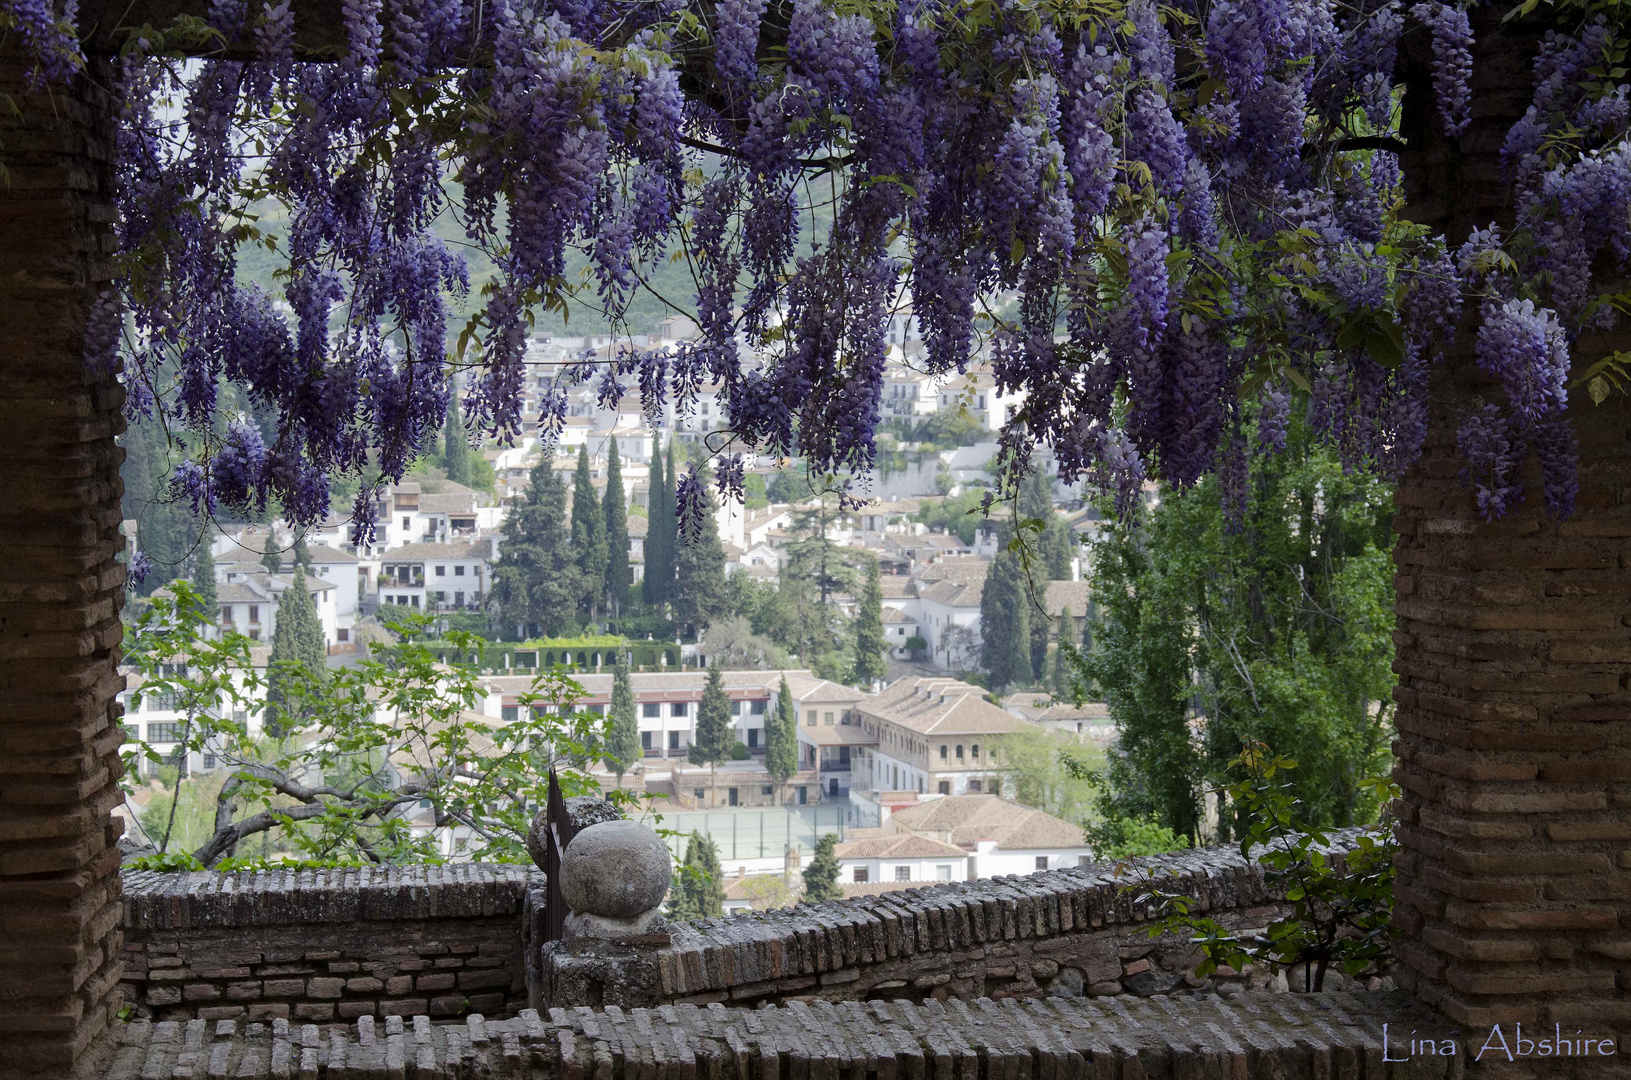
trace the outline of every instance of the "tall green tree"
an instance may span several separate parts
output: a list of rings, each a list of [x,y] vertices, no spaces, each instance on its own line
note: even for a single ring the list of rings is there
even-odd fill
[[[981,663],[989,673],[992,689],[998,691],[1011,687],[1020,688],[1028,685],[1033,679],[1032,659],[1031,600],[1028,580],[1019,556],[1010,542],[1011,531],[1006,531],[989,571],[982,591],[980,628],[981,636]]]
[[[1050,483],[1039,467],[1033,467],[1022,484],[1018,496],[1018,510],[1021,520],[1037,523],[1038,527],[1034,532],[1027,530],[1026,535],[1035,539],[1035,553],[1039,558],[1040,566],[1033,566],[1032,577],[1037,579],[1058,580],[1071,580],[1075,541],[1065,520],[1055,511]]]
[[[877,559],[869,556],[865,561],[863,580],[855,622],[855,659],[850,681],[855,685],[870,688],[873,682],[883,678],[887,670],[885,659],[887,648],[882,620],[882,601],[880,569]]]
[[[1147,811],[1179,833],[1193,833],[1202,791],[1222,786],[1244,743],[1257,740],[1300,764],[1286,777],[1310,826],[1337,827],[1371,821],[1378,809],[1366,780],[1383,773],[1392,734],[1392,666],[1391,493],[1387,485],[1358,470],[1345,471],[1330,451],[1313,439],[1295,408],[1285,452],[1253,457],[1249,474],[1251,498],[1239,516],[1227,515],[1214,479],[1184,490],[1163,487],[1154,510],[1137,511],[1127,526],[1106,529],[1091,551],[1100,618],[1084,673],[1098,684],[1117,724],[1121,752],[1110,761],[1110,783],[1131,817]],[[1226,805],[1220,826],[1227,835],[1240,827]]]
[[[835,852],[837,834],[829,833],[818,839],[811,862],[802,872],[805,888],[802,900],[809,902],[817,902],[841,899],[845,896],[838,882],[840,867]]]
[[[766,770],[777,784],[784,784],[798,769],[798,748],[796,732],[796,708],[784,674],[780,682],[775,707],[766,718],[765,733],[766,746],[765,761]]]
[[[701,469],[701,480],[706,501],[700,535],[676,540],[674,585],[670,599],[674,617],[679,623],[693,625],[699,636],[709,623],[729,614],[730,595],[726,582],[724,549],[718,531],[716,513],[717,507],[708,470]]]
[[[1066,662],[1070,635],[1074,627],[1073,616],[1068,605],[1061,608],[1058,618],[1058,632],[1059,646],[1053,654],[1053,662],[1048,680],[1048,689],[1057,695],[1066,696],[1070,695],[1070,672]]]
[[[626,497],[621,475],[621,465],[617,441],[614,436],[610,441],[606,490],[603,499],[603,511],[607,557],[605,576],[605,592],[611,612],[621,613],[628,604],[631,582]]]
[[[579,573],[580,594],[577,607],[587,616],[593,618],[602,608],[608,558],[604,512],[593,483],[587,445],[580,447],[574,482],[571,516],[572,545],[577,557]]]
[[[306,682],[317,683],[325,679],[327,651],[322,628],[302,567],[296,567],[290,584],[279,596],[275,617],[272,649],[268,666],[265,723],[267,730],[278,733],[305,717],[294,688]]]
[[[631,686],[627,655],[620,653],[615,667],[611,698],[606,763],[618,778],[618,786],[629,767],[642,758],[642,749],[639,736],[636,704]]]
[[[131,424],[121,439],[127,455],[120,471],[124,486],[122,501],[123,517],[137,521],[137,546],[154,561],[147,578],[136,587],[145,595],[173,579],[180,573],[200,531],[199,524],[186,505],[176,500],[168,489],[171,472],[169,445],[163,429],[155,420],[139,419]]]
[[[267,573],[277,574],[282,572],[283,564],[283,554],[280,545],[277,540],[275,529],[268,526],[261,562]]]
[[[660,438],[654,434],[648,498],[648,528],[645,546],[645,568],[642,589],[645,603],[659,609],[671,599],[675,570],[675,530],[672,486],[673,482],[671,458],[666,472]]]
[[[449,480],[467,486],[472,486],[473,475],[468,435],[460,415],[457,397],[452,395],[449,400],[442,440],[442,452],[443,466]]]
[[[785,573],[809,582],[815,588],[821,607],[828,608],[833,594],[853,590],[858,576],[846,550],[830,539],[831,530],[839,515],[836,497],[824,492],[814,505],[793,509],[790,513],[790,530],[799,537],[787,545],[789,563]]]
[[[572,618],[580,592],[578,566],[567,516],[565,484],[553,468],[553,459],[545,455],[533,469],[526,496],[513,506],[506,520],[503,552],[493,571],[494,595],[504,618],[525,636],[535,633],[551,635],[559,632]]]
[[[296,533],[294,544],[291,554],[294,564],[309,571],[312,567],[312,562],[304,530]]]
[[[687,752],[687,760],[694,764],[707,764],[711,767],[710,789],[713,783],[712,774],[719,761],[728,760],[733,742],[730,720],[730,701],[723,688],[722,670],[718,665],[710,664],[707,681],[698,707],[694,736]]]
[[[724,889],[717,848],[711,838],[700,832],[693,832],[688,840],[686,853],[670,896],[668,916],[675,921],[689,921],[720,917],[723,913]]]
[[[215,577],[215,565],[210,548],[209,537],[207,533],[199,541],[194,555],[191,580],[200,602],[205,611],[211,613],[210,617],[214,618],[218,608],[218,596]]]

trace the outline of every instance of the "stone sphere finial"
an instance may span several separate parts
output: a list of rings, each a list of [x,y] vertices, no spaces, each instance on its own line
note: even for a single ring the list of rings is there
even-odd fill
[[[672,880],[672,863],[668,848],[652,829],[636,821],[621,820],[598,823],[578,832],[561,858],[560,881],[562,895],[571,911],[568,929],[570,936],[610,936],[642,932],[655,918]]]

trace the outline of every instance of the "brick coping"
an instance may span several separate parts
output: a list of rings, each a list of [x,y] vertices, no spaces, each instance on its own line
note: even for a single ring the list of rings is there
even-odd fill
[[[542,886],[543,872],[524,864],[461,863],[441,865],[393,866],[238,873],[133,871],[123,874],[122,925],[127,930],[208,927],[231,927],[509,916],[521,914],[527,889]]]
[[[635,1009],[525,1011],[513,1020],[489,1021],[475,1015],[456,1025],[434,1025],[424,1018],[361,1019],[346,1027],[202,1021],[125,1024],[112,1033],[97,1075],[109,1080],[203,1075],[265,1080],[360,1080],[365,1077],[487,1077],[614,1080],[740,1076],[768,1080],[836,1080],[841,1076],[899,1080],[1006,1080],[1013,1078],[1254,1077],[1444,1077],[1472,1074],[1464,1048],[1457,1057],[1415,1055],[1404,1072],[1383,1061],[1383,1024],[1390,1026],[1390,1056],[1408,1053],[1405,1032],[1451,1036],[1447,1023],[1403,994],[1344,993],[1319,995],[1254,994],[1137,1000],[1045,999],[995,1001],[802,1003],[752,1010],[682,1005]]]

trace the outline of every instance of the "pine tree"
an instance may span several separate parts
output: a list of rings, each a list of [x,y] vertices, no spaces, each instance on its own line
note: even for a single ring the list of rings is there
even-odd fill
[[[456,397],[450,397],[443,435],[442,458],[447,477],[450,481],[469,486],[472,480],[471,457],[467,433],[460,416],[458,402]]]
[[[281,550],[276,538],[275,530],[269,526],[267,532],[261,563],[268,574],[277,574],[282,572],[283,559]]]
[[[280,733],[303,716],[292,691],[303,679],[321,681],[326,675],[326,647],[321,624],[302,568],[296,567],[290,585],[280,593],[275,615],[275,624],[267,683],[265,728],[274,733]]]
[[[671,893],[668,916],[675,921],[692,921],[700,919],[720,917],[723,913],[724,890],[717,848],[712,839],[700,832],[693,832],[689,838],[679,877]]]
[[[625,498],[617,440],[613,437],[609,446],[607,484],[603,502],[607,559],[605,577],[605,591],[611,611],[621,613],[628,603],[630,588],[629,543]]]
[[[218,603],[215,575],[215,565],[210,549],[209,537],[208,533],[200,540],[194,556],[191,581],[199,597],[201,605],[211,622],[216,618]]]
[[[523,633],[541,632],[546,635],[558,633],[574,614],[578,592],[578,570],[567,516],[565,485],[553,469],[553,460],[546,454],[533,469],[526,497],[514,506],[506,520],[503,552],[493,571],[494,593],[506,620],[523,628]]]
[[[713,774],[718,762],[728,759],[734,741],[730,723],[729,699],[723,688],[722,669],[717,665],[711,663],[705,689],[698,707],[694,738],[687,752],[687,760],[693,764],[710,766],[710,791],[713,787]]]
[[[1004,539],[992,563],[982,591],[980,624],[982,641],[981,662],[988,672],[993,690],[1025,686],[1032,681],[1032,640],[1029,599],[1024,571],[1017,554],[1009,550]]]
[[[883,678],[886,672],[885,655],[887,649],[882,621],[882,601],[880,569],[876,558],[869,557],[866,561],[863,581],[856,619],[856,641],[854,665],[850,681],[857,686],[870,688],[874,681]]]
[[[777,784],[784,784],[798,769],[798,748],[796,730],[796,708],[784,675],[780,683],[775,708],[767,717],[765,732],[765,768]]]
[[[696,538],[674,539],[675,581],[670,605],[676,620],[693,625],[698,635],[714,620],[729,614],[729,595],[726,584],[725,555],[718,531],[716,514],[717,506],[712,490],[711,475],[705,467],[699,471],[707,505],[700,534]],[[675,521],[671,512],[669,522]]]
[[[614,671],[614,679],[610,704],[610,725],[606,763],[618,778],[618,787],[629,766],[641,759],[642,753],[639,737],[636,705],[631,686],[626,655],[620,653]]]
[[[671,586],[674,575],[673,529],[674,509],[669,503],[671,494],[670,477],[665,472],[660,440],[654,434],[648,498],[648,528],[645,546],[644,600],[651,608],[659,608],[671,598]]]
[[[580,595],[577,606],[591,619],[601,608],[603,589],[606,577],[607,553],[604,513],[593,484],[587,445],[580,447],[574,483],[571,517],[572,541],[579,571]]]
[[[830,833],[821,837],[816,845],[813,860],[803,871],[804,889],[803,901],[816,902],[843,899],[844,893],[838,883],[840,868],[835,852],[837,834]]]

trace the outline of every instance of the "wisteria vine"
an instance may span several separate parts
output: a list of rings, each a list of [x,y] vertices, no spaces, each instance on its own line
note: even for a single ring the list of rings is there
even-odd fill
[[[1535,453],[1554,514],[1572,509],[1575,453],[1563,415],[1572,340],[1614,321],[1614,305],[1591,291],[1592,260],[1631,257],[1627,86],[1608,76],[1625,44],[1602,18],[1548,36],[1537,62],[1535,105],[1509,135],[1504,158],[1520,207],[1509,236],[1483,229],[1457,251],[1399,218],[1396,68],[1404,33],[1430,35],[1437,113],[1452,138],[1469,126],[1472,28],[1465,8],[1435,0],[1180,0],[1176,3],[905,0],[835,7],[826,0],[344,0],[344,55],[301,59],[289,0],[212,0],[202,63],[173,60],[175,41],[127,52],[118,64],[120,280],[96,312],[92,360],[110,364],[119,348],[132,410],[162,415],[190,451],[173,484],[198,509],[279,503],[297,525],[328,513],[333,479],[371,465],[395,479],[437,433],[457,363],[472,365],[466,421],[504,440],[522,433],[528,312],[563,302],[568,251],[588,254],[598,302],[617,320],[656,259],[685,258],[696,282],[688,303],[702,334],[672,352],[634,350],[569,369],[547,390],[536,422],[546,439],[564,422],[568,384],[597,379],[603,403],[636,386],[648,418],[716,383],[728,407],[720,448],[802,456],[813,472],[857,476],[873,465],[890,317],[909,301],[922,330],[929,372],[946,375],[984,349],[1000,389],[1025,396],[1001,437],[1010,478],[1023,474],[1037,445],[1049,446],[1063,480],[1085,479],[1129,506],[1146,474],[1186,483],[1220,472],[1237,515],[1251,458],[1281,452],[1294,403],[1348,463],[1400,475],[1422,450],[1428,373],[1448,348],[1466,301],[1479,307],[1478,362],[1499,380],[1506,399],[1466,416],[1460,439],[1482,510],[1499,515],[1522,497],[1521,465]],[[41,80],[69,78],[80,62],[71,13],[42,0],[0,0],[0,20],[37,56]],[[462,257],[430,231],[449,212],[498,267],[461,328],[452,313],[471,287]],[[237,282],[237,258],[245,245],[270,246],[286,261],[281,298]],[[247,417],[222,415],[221,386],[230,380],[276,422],[270,445]],[[824,234],[801,211],[816,180],[830,193]],[[707,493],[688,472],[678,513],[693,522]],[[353,506],[359,540],[372,531],[372,492]],[[740,488],[740,459],[716,472],[723,493]],[[259,223],[265,206],[281,207],[281,229]]]

